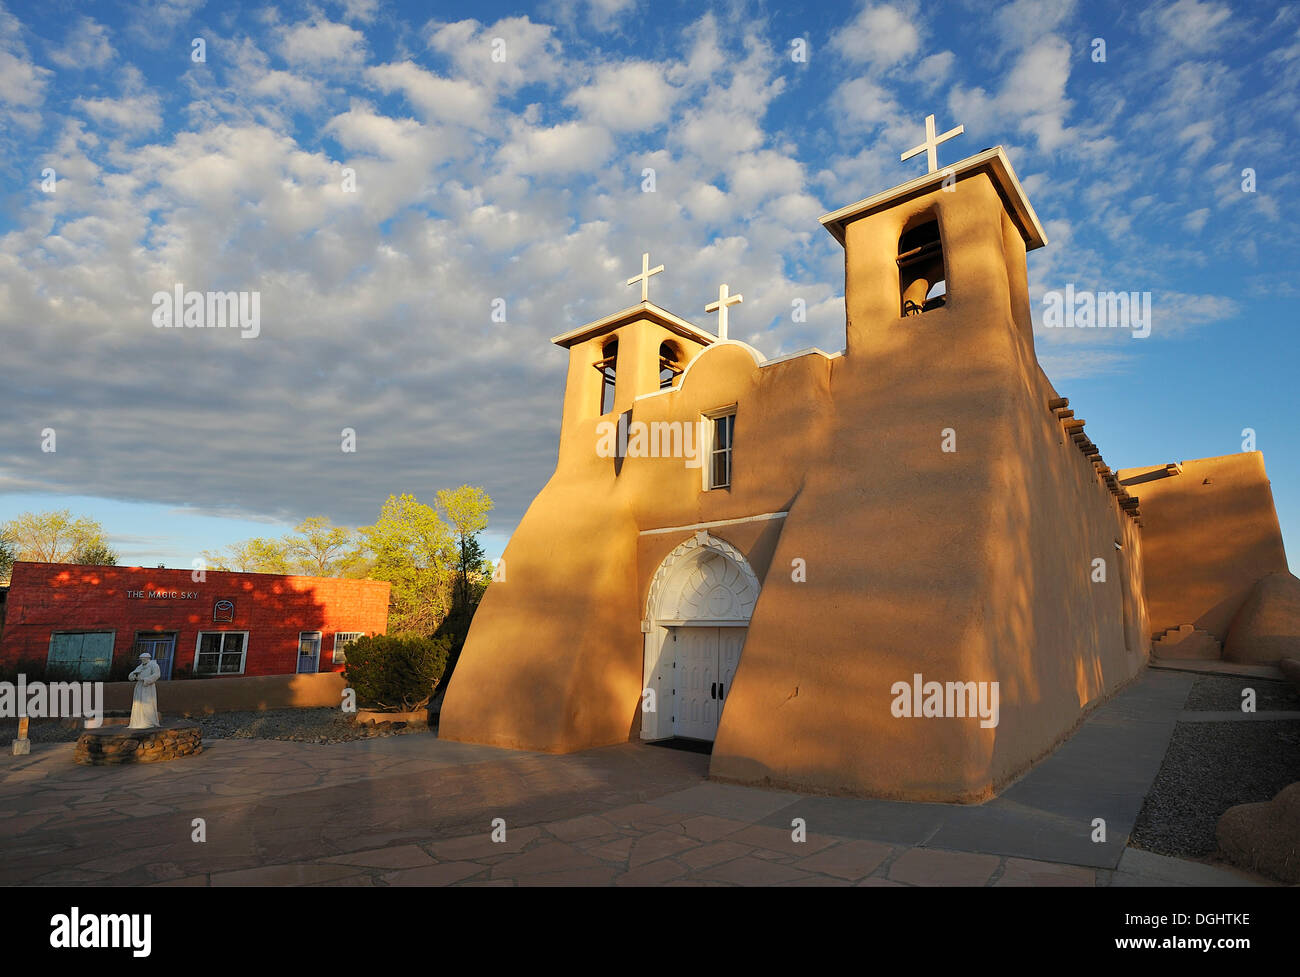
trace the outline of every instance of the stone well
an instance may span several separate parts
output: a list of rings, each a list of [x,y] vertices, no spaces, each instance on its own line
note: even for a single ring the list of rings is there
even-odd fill
[[[198,753],[202,751],[201,730],[198,724],[187,722],[172,722],[146,729],[131,729],[121,726],[110,726],[85,730],[77,740],[74,758],[76,763],[86,765],[100,765],[157,762],[169,760]]]

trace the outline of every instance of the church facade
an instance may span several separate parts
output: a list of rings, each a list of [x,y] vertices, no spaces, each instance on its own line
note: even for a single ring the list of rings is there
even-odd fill
[[[503,554],[503,571],[482,600],[441,710],[440,737],[520,749],[565,752],[637,739],[712,739],[711,777],[744,784],[903,799],[974,802],[987,798],[1067,737],[1086,711],[1132,680],[1149,660],[1151,629],[1144,596],[1141,512],[1037,363],[1031,320],[1025,253],[1046,243],[1042,227],[1000,146],[929,174],[821,218],[845,251],[846,348],[831,355],[816,349],[772,359],[726,335],[727,289],[720,294],[718,335],[645,301],[553,339],[570,355],[556,471],[531,505]]]

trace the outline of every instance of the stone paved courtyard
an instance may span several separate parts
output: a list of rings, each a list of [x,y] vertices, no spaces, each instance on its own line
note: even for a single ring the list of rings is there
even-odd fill
[[[1060,749],[990,803],[974,806],[907,803],[800,795],[709,782],[707,755],[630,743],[566,756],[521,753],[443,741],[430,734],[324,745],[256,740],[210,740],[201,755],[168,763],[112,768],[72,765],[70,744],[33,744],[31,756],[0,756],[0,883],[8,885],[441,885],[609,884],[738,885],[1241,885],[1264,881],[1221,867],[1159,856],[1124,846],[1193,680],[1185,674],[1152,672],[1094,714]],[[1106,818],[1109,838],[1100,844],[1090,840],[1092,818]],[[807,822],[806,841],[792,841],[793,819]],[[492,821],[505,819],[506,841],[491,840]],[[205,821],[206,842],[191,840],[196,817]]]

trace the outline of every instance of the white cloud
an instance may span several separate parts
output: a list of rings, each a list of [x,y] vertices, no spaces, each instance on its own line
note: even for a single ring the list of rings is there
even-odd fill
[[[480,130],[487,127],[492,106],[492,97],[484,89],[468,81],[441,77],[408,61],[372,67],[366,70],[366,79],[385,92],[401,91],[408,101],[418,108],[425,119],[449,122]]]
[[[109,40],[107,28],[88,17],[82,16],[69,31],[63,46],[52,51],[49,59],[61,67],[72,69],[98,68],[104,66],[116,54]]]
[[[932,88],[946,80],[951,73],[955,61],[955,57],[952,51],[942,51],[923,58],[910,73],[915,80],[928,88]]]
[[[882,68],[912,59],[920,48],[920,35],[915,25],[916,11],[883,4],[877,5],[867,2],[854,21],[831,34],[830,47],[844,58],[855,63],[870,63]]]
[[[319,19],[281,28],[280,41],[280,50],[287,61],[294,66],[322,67],[359,64],[366,59],[366,47],[364,35],[348,25]]]
[[[157,130],[162,125],[161,104],[159,97],[152,94],[128,95],[117,98],[78,98],[73,103],[74,109],[84,112],[94,120],[117,129],[128,135],[143,135]]]
[[[1189,213],[1188,213],[1183,222],[1184,229],[1194,234],[1199,234],[1204,227],[1211,213],[1209,208],[1199,208]]]
[[[599,67],[592,82],[569,93],[564,101],[576,106],[587,120],[615,132],[646,131],[658,128],[667,121],[674,105],[682,93],[668,82],[662,69],[647,62],[634,61]]]
[[[487,27],[476,20],[430,24],[429,48],[449,57],[459,74],[479,84],[494,90],[513,91],[522,86],[535,83],[549,84],[561,79],[564,69],[560,42],[554,38],[553,26],[533,23],[527,16],[506,18]]]
[[[1167,6],[1147,11],[1148,17],[1156,34],[1169,42],[1171,46],[1184,52],[1201,53],[1221,46],[1238,33],[1231,20],[1233,13],[1227,5],[1199,0],[1176,0]]]
[[[523,174],[546,175],[566,174],[591,170],[605,161],[611,153],[613,144],[608,132],[600,127],[570,121],[547,128],[520,127],[516,129],[511,142],[500,151],[500,157],[510,169]]]
[[[0,6],[0,102],[10,107],[33,108],[42,104],[46,84],[52,73],[47,69],[34,64],[29,58],[27,51],[20,38],[21,23],[2,6]]]

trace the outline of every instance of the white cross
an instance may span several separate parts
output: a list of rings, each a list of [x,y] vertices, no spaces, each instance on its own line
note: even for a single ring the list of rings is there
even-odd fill
[[[932,173],[937,170],[937,158],[936,149],[938,145],[964,132],[964,126],[960,125],[937,137],[935,131],[935,118],[932,114],[925,118],[926,138],[924,142],[901,155],[901,161],[905,161],[923,152],[927,152],[928,172]]]
[[[625,283],[630,286],[640,281],[642,290],[641,299],[642,303],[648,301],[648,281],[650,276],[660,273],[664,271],[664,265],[660,265],[653,269],[649,268],[649,253],[643,253],[642,269],[641,274],[631,278]]]
[[[743,296],[739,294],[729,297],[728,285],[724,283],[720,286],[718,301],[706,305],[706,313],[717,311],[719,315],[717,335],[719,339],[724,340],[728,338],[728,306],[743,302]]]

